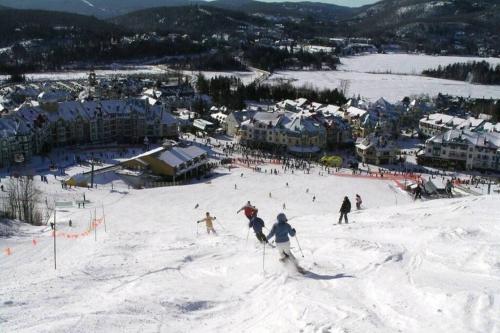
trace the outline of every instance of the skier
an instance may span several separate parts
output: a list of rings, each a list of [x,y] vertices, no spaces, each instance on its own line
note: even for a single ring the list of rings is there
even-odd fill
[[[286,205],[284,202],[282,208],[283,206],[283,210],[286,210]]]
[[[213,227],[213,220],[214,220],[217,218],[215,217],[210,216],[209,212],[206,212],[206,216],[205,218],[198,221],[196,222],[198,223],[205,222],[206,224],[207,232],[209,235],[211,230],[215,235],[217,233]]]
[[[345,223],[348,224],[348,219],[347,215],[351,210],[351,204],[347,196],[345,196],[342,204],[340,210],[340,215],[338,224],[341,224],[342,220],[342,217],[344,217]]]
[[[415,195],[414,200],[418,199],[418,198],[422,199],[422,189],[420,185],[421,184],[417,184],[417,186],[415,190]]]
[[[445,186],[445,190],[449,198],[453,197],[452,188],[453,186],[451,180],[448,179]]]
[[[357,210],[360,210],[361,208],[362,200],[359,194],[356,194],[356,206]]]
[[[197,209],[199,206],[199,204],[197,203],[194,208],[195,209]]]
[[[315,202],[316,198],[315,194],[312,199],[313,202]]]
[[[246,205],[241,208],[237,211],[237,215],[240,211],[244,210],[244,213],[245,215],[248,219],[249,220],[252,218],[253,214],[256,209],[256,207],[251,205],[250,201],[248,201]]]
[[[278,252],[280,256],[279,260],[283,262],[287,259],[291,261],[297,268],[300,273],[304,273],[305,272],[303,268],[299,266],[297,260],[290,250],[290,245],[289,236],[294,237],[296,233],[295,229],[291,227],[291,225],[287,223],[287,218],[284,213],[280,213],[277,217],[277,223],[275,223],[266,238],[268,240],[275,236],[276,245]]]
[[[270,191],[269,194],[269,198],[272,198],[272,195]]]
[[[258,210],[255,210],[253,215],[249,223],[249,228],[253,228],[256,238],[262,243],[267,243],[267,240],[262,230],[265,225],[263,220],[257,216]]]

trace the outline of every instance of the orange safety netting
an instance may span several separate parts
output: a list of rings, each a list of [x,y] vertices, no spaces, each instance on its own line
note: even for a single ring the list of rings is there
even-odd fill
[[[80,238],[86,237],[90,235],[93,230],[98,228],[101,224],[105,223],[105,218],[100,218],[98,219],[94,219],[91,223],[89,229],[79,233],[75,233],[63,232],[52,231],[50,238],[44,237],[46,238],[33,238],[31,242],[33,246],[37,246],[41,240],[48,240],[53,238],[54,236],[59,238],[72,239],[74,240]],[[13,247],[8,247],[3,250],[3,253],[7,256],[11,256],[14,252]]]

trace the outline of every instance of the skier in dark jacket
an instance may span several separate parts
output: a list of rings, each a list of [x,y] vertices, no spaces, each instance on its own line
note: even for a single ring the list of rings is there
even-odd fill
[[[277,217],[277,223],[274,224],[271,230],[267,236],[267,240],[268,240],[275,236],[276,246],[278,250],[280,257],[280,261],[284,261],[288,259],[297,266],[298,271],[304,271],[300,267],[295,257],[290,250],[290,245],[289,236],[294,237],[296,233],[295,229],[291,227],[291,225],[287,223],[287,219],[285,213],[280,213]]]
[[[414,200],[418,199],[418,198],[422,199],[422,188],[419,183],[418,185],[417,183],[417,186],[415,190],[415,195]]]
[[[340,209],[340,213],[339,222],[337,223],[341,224],[342,220],[342,218],[343,216],[346,224],[348,223],[348,219],[347,215],[351,210],[351,204],[347,196],[346,197],[345,195],[344,200]]]
[[[253,215],[249,223],[249,228],[253,228],[256,238],[262,243],[267,243],[267,239],[262,230],[263,229],[265,225],[263,220],[257,216],[258,210],[256,210]]]

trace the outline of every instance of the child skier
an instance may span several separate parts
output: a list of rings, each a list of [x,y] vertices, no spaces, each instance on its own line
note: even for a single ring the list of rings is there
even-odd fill
[[[359,194],[356,194],[356,206],[357,210],[360,210],[361,208],[362,200]]]
[[[276,245],[278,252],[280,256],[279,260],[283,262],[287,259],[291,261],[297,268],[300,273],[305,273],[304,269],[299,266],[297,260],[290,250],[290,245],[289,236],[294,237],[296,233],[295,229],[291,227],[291,225],[287,223],[287,218],[284,213],[280,213],[277,217],[277,223],[275,223],[266,238],[268,240],[275,236]]]
[[[213,220],[214,220],[217,218],[215,217],[210,216],[209,212],[206,212],[206,216],[205,218],[198,221],[196,222],[198,223],[205,222],[206,224],[207,232],[209,235],[211,230],[215,235],[217,233],[213,227]]]
[[[262,230],[265,225],[263,220],[257,216],[258,210],[255,210],[254,214],[249,223],[249,228],[253,228],[256,238],[262,243],[267,243],[267,239],[262,231]]]
[[[244,212],[245,216],[248,218],[249,222],[253,216],[254,212],[257,210],[256,207],[251,205],[250,201],[248,201],[246,205],[241,208],[237,211],[237,215],[240,211],[244,210]]]

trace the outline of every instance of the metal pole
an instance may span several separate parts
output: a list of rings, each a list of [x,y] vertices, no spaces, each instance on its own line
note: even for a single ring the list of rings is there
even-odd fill
[[[296,241],[302,256],[303,257],[304,257],[300,244],[297,236],[295,236]]]
[[[102,216],[105,230],[105,232],[107,232],[107,228],[106,223],[104,210],[104,206],[102,203],[102,210],[103,218]]]
[[[56,258],[56,213],[57,209],[55,205],[54,210],[54,228],[53,232],[54,250],[54,267],[55,271],[57,269]]]
[[[91,188],[95,187],[94,186],[94,161],[92,158],[91,167]]]
[[[265,274],[265,250],[266,246],[265,248],[266,243],[264,241],[263,246],[263,258],[262,262],[263,274]]]

